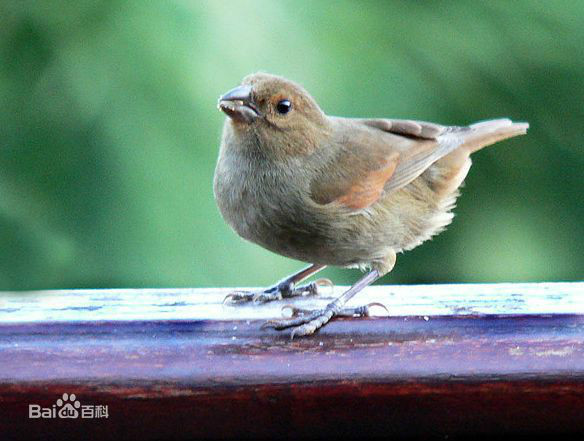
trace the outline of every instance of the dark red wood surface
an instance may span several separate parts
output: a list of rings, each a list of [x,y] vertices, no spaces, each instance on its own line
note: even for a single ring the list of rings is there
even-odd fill
[[[167,438],[282,437],[430,435],[440,437],[479,433],[553,434],[584,431],[584,315],[559,315],[404,317],[336,320],[314,337],[290,341],[288,335],[259,329],[261,321],[166,321],[27,323],[0,324],[0,439],[152,439]],[[28,419],[28,404],[52,405],[64,393],[74,393],[81,403],[108,405],[108,419]]]

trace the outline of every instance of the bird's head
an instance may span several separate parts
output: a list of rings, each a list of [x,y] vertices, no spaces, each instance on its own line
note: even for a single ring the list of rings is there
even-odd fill
[[[327,118],[313,98],[299,85],[282,77],[264,73],[255,73],[244,78],[240,85],[226,93],[219,98],[218,106],[230,119],[235,133],[244,136],[251,133],[259,140],[262,148],[266,149],[291,153],[305,153],[314,149],[328,126]]]

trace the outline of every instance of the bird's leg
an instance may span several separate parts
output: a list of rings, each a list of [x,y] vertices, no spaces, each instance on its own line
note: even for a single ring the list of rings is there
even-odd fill
[[[272,320],[265,323],[262,328],[273,328],[277,330],[292,328],[291,337],[310,335],[330,321],[335,316],[369,316],[369,306],[380,305],[378,304],[372,304],[356,308],[342,308],[354,295],[378,279],[381,275],[380,270],[374,269],[364,276],[339,297],[322,309],[310,311],[311,310],[303,310],[288,306],[284,307],[292,310],[292,318],[280,320]]]
[[[261,291],[252,292],[248,291],[236,291],[226,296],[223,303],[242,303],[246,302],[263,303],[276,300],[301,296],[317,295],[319,286],[332,286],[332,282],[327,279],[321,279],[307,284],[296,286],[301,282],[316,273],[324,269],[326,265],[313,264],[308,267],[280,281],[271,287]]]

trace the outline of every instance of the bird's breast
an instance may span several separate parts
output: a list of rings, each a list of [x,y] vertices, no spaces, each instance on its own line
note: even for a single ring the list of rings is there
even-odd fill
[[[290,181],[290,171],[276,164],[271,164],[265,159],[251,158],[235,153],[228,153],[220,156],[215,173],[214,184],[215,197],[222,215],[229,225],[242,237],[271,249],[287,227],[291,225],[290,219],[295,217],[294,211],[298,210],[298,193]]]

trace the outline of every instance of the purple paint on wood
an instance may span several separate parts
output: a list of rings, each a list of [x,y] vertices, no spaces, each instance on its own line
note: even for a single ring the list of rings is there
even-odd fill
[[[555,432],[584,430],[584,317],[580,315],[512,316],[408,317],[334,321],[314,337],[290,341],[286,334],[259,330],[260,321],[157,321],[0,324],[0,434],[39,433],[46,437],[67,433],[80,440],[88,429],[99,439],[131,438],[136,439],[281,435],[287,437],[363,433],[373,435],[406,434],[450,435],[475,431]],[[108,420],[80,421],[32,421],[27,418],[27,405],[34,402],[48,407],[64,392],[76,394],[82,401],[109,405]]]

